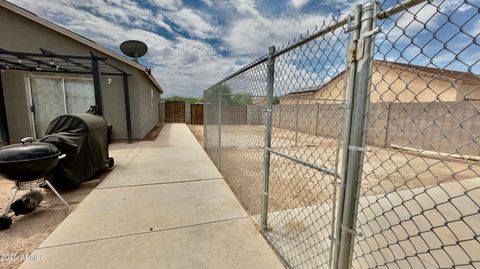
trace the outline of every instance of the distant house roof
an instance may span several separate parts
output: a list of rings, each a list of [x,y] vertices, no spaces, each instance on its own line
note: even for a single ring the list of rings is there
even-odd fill
[[[429,75],[435,78],[442,78],[452,80],[458,80],[466,82],[475,82],[480,83],[480,77],[477,75],[470,72],[464,72],[452,70],[444,69],[437,68],[424,66],[409,64],[379,60],[374,60],[374,64],[386,65],[394,69],[413,70],[411,71],[419,72],[423,75]]]
[[[393,62],[382,60],[374,60],[373,63],[375,65],[383,65],[387,66],[391,68],[405,71],[409,71],[418,73],[424,76],[428,76],[432,78],[441,79],[447,79],[453,81],[458,81],[456,80],[472,83],[480,83],[480,78],[478,75],[468,72],[463,72],[452,70],[435,68],[403,63]],[[319,85],[303,88],[296,91],[285,94],[283,97],[287,97],[290,95],[298,95],[312,93],[319,91],[321,88],[337,78],[342,75],[345,74],[346,70],[344,70],[333,77],[326,83],[322,85]]]
[[[163,93],[164,92],[160,85],[153,76],[150,69],[141,64],[137,63],[118,54],[106,48],[99,45],[93,41],[87,38],[49,21],[40,17],[35,14],[24,9],[18,6],[8,2],[4,0],[0,0],[0,6],[15,13],[55,31],[83,44],[103,53],[115,59],[133,67],[143,72],[144,75],[147,76],[160,92]]]
[[[317,86],[312,86],[303,88],[297,91],[291,92],[286,95],[304,94],[308,93],[312,93],[318,90],[321,86],[315,85]]]

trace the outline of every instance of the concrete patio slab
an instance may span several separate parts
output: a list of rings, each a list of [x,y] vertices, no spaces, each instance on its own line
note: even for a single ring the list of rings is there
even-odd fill
[[[119,166],[112,172],[112,176],[107,178],[100,184],[98,188],[104,188],[150,184],[197,180],[204,179],[215,179],[223,177],[205,153],[196,149],[179,149],[169,148],[167,149],[159,149],[155,151],[141,152],[132,160],[125,165]],[[175,159],[174,163],[171,159]]]
[[[224,221],[169,230],[148,233],[58,247],[38,249],[33,254],[46,260],[42,262],[25,262],[20,269],[61,268],[73,269],[78,268],[100,268],[104,269],[141,268],[233,268],[273,268],[284,268],[262,236],[256,230],[249,219],[245,218],[236,220]]]
[[[280,260],[264,239],[237,200],[220,174],[185,124],[166,124],[156,141],[141,142],[130,145],[118,156],[120,161],[113,172],[67,217],[33,254],[44,261],[27,260],[20,268],[153,268],[284,268]]]
[[[186,125],[181,123],[171,123],[164,126],[156,141],[142,142],[144,146],[163,147],[186,148],[192,148],[203,149],[197,141]]]
[[[114,188],[94,190],[64,222],[41,244],[40,248],[114,237],[151,231],[155,231],[198,224],[243,217],[247,216],[242,208],[222,179],[175,184],[155,185],[121,188]]]

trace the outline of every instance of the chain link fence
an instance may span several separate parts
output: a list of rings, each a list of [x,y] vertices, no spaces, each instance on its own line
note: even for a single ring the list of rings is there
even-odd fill
[[[245,209],[258,223],[265,237],[290,268],[480,268],[480,137],[480,43],[480,2],[463,0],[435,1],[410,0],[405,2],[389,1],[359,5],[351,13],[325,22],[313,32],[277,50],[273,47],[263,56],[205,91],[204,147]]]

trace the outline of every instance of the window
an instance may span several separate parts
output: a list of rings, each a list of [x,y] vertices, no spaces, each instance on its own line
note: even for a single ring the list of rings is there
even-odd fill
[[[151,107],[154,107],[154,91],[151,87]]]
[[[86,112],[95,102],[93,80],[81,79],[48,78],[40,77],[29,77],[33,117],[36,137],[40,138],[44,136],[50,122],[59,115],[68,114],[73,114]]]

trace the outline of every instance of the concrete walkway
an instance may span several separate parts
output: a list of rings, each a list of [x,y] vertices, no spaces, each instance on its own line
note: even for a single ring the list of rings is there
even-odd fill
[[[222,178],[220,174],[185,124],[166,124],[156,141],[139,143],[125,151],[119,164],[115,169],[57,228],[40,246],[33,254],[41,261],[26,261],[20,268],[24,269],[37,268],[189,268],[283,268],[281,262],[260,234]]]

